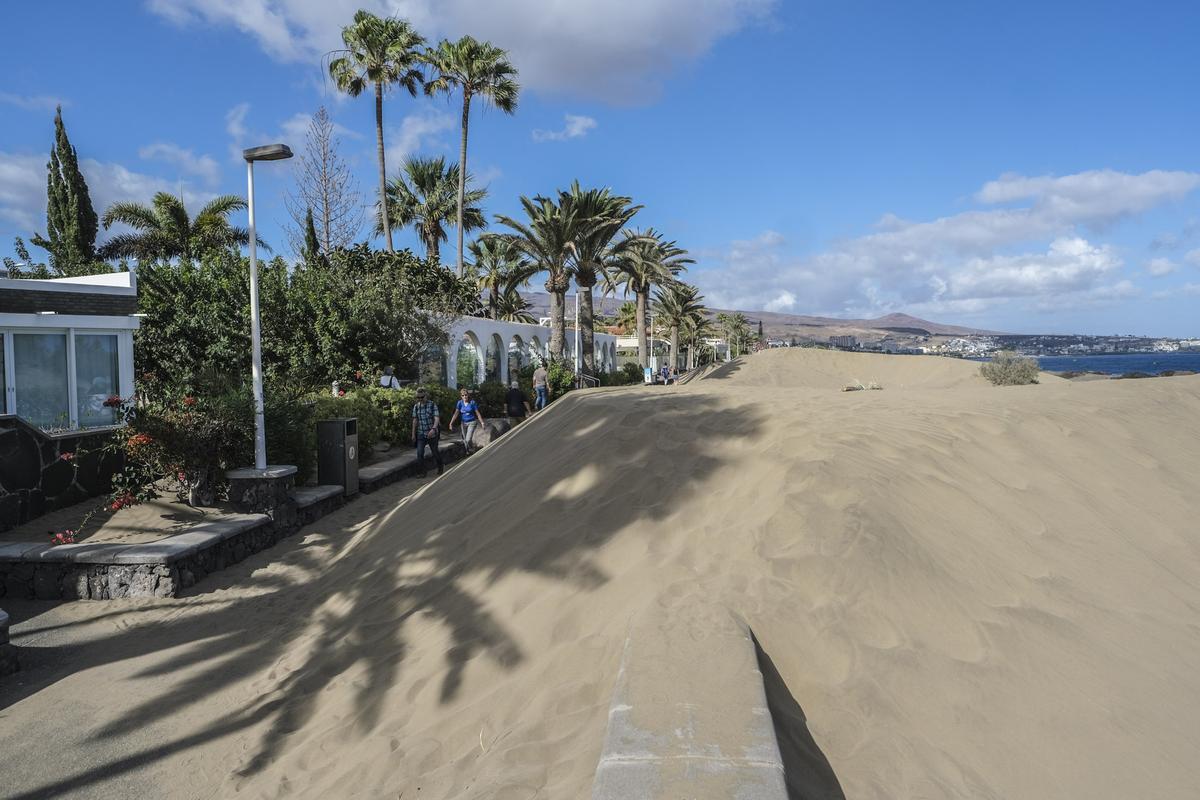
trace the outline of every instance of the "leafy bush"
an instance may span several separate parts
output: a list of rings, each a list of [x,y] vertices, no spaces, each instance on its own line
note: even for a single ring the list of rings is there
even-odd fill
[[[336,397],[329,394],[316,395],[313,399],[313,420],[353,417],[357,419],[359,451],[368,451],[384,437],[385,415],[373,398],[373,389],[369,387],[361,387],[347,392],[344,396]]]
[[[550,389],[551,401],[565,394],[575,388],[574,385],[575,377],[572,365],[565,361],[554,361],[547,367],[548,383]]]
[[[502,417],[507,415],[507,407],[506,398],[508,387],[499,381],[486,381],[479,385],[475,395],[485,418],[496,417]]]
[[[1038,382],[1039,369],[1037,361],[1031,358],[1023,357],[1012,351],[1001,351],[989,362],[982,364],[980,368],[980,374],[994,385],[1002,386],[1034,384]]]
[[[633,362],[623,364],[619,371],[623,376],[625,385],[630,385],[640,383],[644,381],[644,372],[642,367],[638,364]]]

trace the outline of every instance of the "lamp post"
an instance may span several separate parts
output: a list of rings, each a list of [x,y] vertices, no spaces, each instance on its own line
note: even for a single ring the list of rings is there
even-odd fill
[[[271,144],[243,150],[243,156],[247,164],[248,194],[248,220],[250,271],[250,285],[253,393],[255,424],[255,469],[261,471],[267,469],[261,355],[261,337],[256,248],[256,235],[254,205],[254,162],[279,160],[291,158],[293,154],[289,147],[283,144]]]

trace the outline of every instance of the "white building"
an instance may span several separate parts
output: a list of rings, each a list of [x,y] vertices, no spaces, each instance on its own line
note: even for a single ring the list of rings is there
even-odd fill
[[[136,276],[132,273],[114,273],[94,276],[40,280],[0,278],[0,414],[14,415],[43,430],[64,430],[103,427],[117,422],[117,411],[103,403],[110,396],[130,397],[133,393],[133,331],[138,329]]]
[[[547,360],[550,331],[548,326],[500,321],[475,317],[461,317],[450,327],[450,346],[445,363],[444,382],[451,387],[458,387],[461,364],[465,376],[468,370],[474,373],[473,384],[491,380],[507,383],[526,365]],[[597,372],[612,372],[617,366],[617,337],[604,333],[594,333],[594,364]],[[565,354],[568,359],[576,358],[576,329],[568,326],[565,330]],[[426,379],[437,379],[437,375],[427,374]]]

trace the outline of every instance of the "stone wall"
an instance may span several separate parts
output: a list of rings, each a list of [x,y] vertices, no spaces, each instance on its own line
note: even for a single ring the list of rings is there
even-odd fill
[[[80,292],[33,290],[5,288],[0,294],[0,313],[25,313],[54,312],[65,315],[110,316],[126,316],[137,312],[137,296],[131,292],[118,294],[81,291]]]
[[[121,454],[97,452],[109,433],[103,432],[75,434],[63,437],[50,436],[13,416],[0,416],[0,533],[50,512],[111,491],[112,476],[122,468]],[[62,460],[62,453],[85,453],[73,461]]]

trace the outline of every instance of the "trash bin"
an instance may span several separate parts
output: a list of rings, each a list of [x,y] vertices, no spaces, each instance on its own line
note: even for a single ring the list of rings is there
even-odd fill
[[[346,496],[357,494],[359,488],[358,466],[359,462],[357,424],[357,418],[340,418],[317,421],[318,462],[317,467],[318,483],[322,485],[342,485]]]

